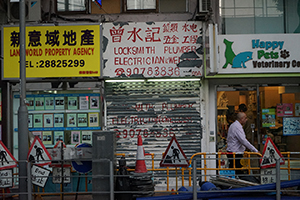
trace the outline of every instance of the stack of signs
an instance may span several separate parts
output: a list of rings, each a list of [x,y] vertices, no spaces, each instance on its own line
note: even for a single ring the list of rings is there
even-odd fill
[[[65,168],[54,167],[53,170],[53,177],[52,182],[55,184],[67,183],[71,183],[71,168],[69,167],[67,168],[63,167]]]
[[[53,147],[52,151],[50,151],[52,159],[52,161],[50,165],[50,167],[60,167],[61,169],[63,163],[63,166],[64,167],[71,167],[71,165],[70,161],[67,161],[66,158],[69,155],[66,155],[67,151],[67,148],[63,141],[58,141],[54,147]],[[61,161],[64,160],[64,162],[62,163]]]
[[[71,165],[70,161],[65,161],[66,155],[65,156],[67,148],[63,141],[58,141],[52,150],[52,162],[50,166],[53,167],[53,177],[52,181],[54,184],[69,183],[71,182]],[[63,163],[61,162],[64,158],[64,162]]]
[[[276,181],[276,160],[280,159],[280,165],[283,165],[285,162],[284,158],[271,139],[271,138],[268,137],[265,144],[262,156],[262,159],[260,160],[261,172],[261,184],[275,183]]]
[[[16,160],[3,143],[4,142],[0,141],[0,188],[5,188],[14,186],[13,185],[13,175],[11,167],[12,168],[13,168],[17,166]]]
[[[32,184],[36,185],[40,187],[44,187],[49,177],[50,171],[40,166],[50,165],[51,161],[51,157],[49,153],[38,136],[35,136],[34,140],[29,150],[28,156],[27,160],[33,164],[31,169],[32,177]]]

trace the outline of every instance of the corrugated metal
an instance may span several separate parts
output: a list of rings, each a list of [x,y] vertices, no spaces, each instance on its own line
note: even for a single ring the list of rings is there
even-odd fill
[[[105,91],[107,107],[107,129],[117,131],[117,153],[135,154],[137,149],[137,135],[141,133],[143,140],[143,145],[146,153],[155,153],[155,159],[161,159],[162,154],[166,149],[170,141],[173,134],[175,134],[176,138],[184,152],[189,159],[192,154],[201,151],[201,142],[202,134],[200,110],[200,92],[201,84],[199,81],[153,82],[143,82],[126,82],[106,83],[105,87]]]

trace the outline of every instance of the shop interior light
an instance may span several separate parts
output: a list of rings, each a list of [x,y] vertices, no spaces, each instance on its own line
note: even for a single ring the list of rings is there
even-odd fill
[[[199,81],[202,79],[198,78],[191,78],[187,79],[148,79],[147,81],[151,82],[158,81]]]
[[[105,80],[105,82],[143,82],[146,80],[142,79],[113,79],[109,80]]]

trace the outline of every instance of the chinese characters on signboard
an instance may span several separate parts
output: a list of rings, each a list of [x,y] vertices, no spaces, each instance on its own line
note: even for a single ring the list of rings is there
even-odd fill
[[[26,74],[27,78],[63,77],[92,77],[100,76],[100,25],[83,25],[81,26],[40,26],[26,27],[26,53]],[[3,77],[7,79],[19,77],[19,69],[20,43],[19,39],[20,35],[18,27],[3,27],[3,46],[5,50],[3,53],[4,72]]]
[[[157,22],[152,24],[146,23],[132,23],[121,26],[108,23],[103,25],[103,36],[107,43],[103,54],[105,66],[104,65],[103,74],[110,77],[169,77],[202,76],[202,57],[203,53],[202,48],[202,27],[200,22]]]

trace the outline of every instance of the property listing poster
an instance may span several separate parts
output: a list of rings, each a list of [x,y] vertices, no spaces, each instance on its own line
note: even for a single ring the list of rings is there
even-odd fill
[[[82,142],[91,143],[92,139],[92,132],[95,130],[101,130],[100,123],[100,94],[87,92],[89,93],[68,94],[70,93],[50,94],[28,94],[26,98],[26,105],[29,110],[28,115],[28,127],[30,132],[35,135],[38,135],[42,142],[48,148],[54,145],[59,141],[63,141],[67,145],[74,145],[79,144]],[[20,96],[17,92],[14,96],[14,101],[19,102]],[[17,132],[18,128],[14,126],[14,131]],[[1,136],[1,126],[0,128],[0,138]]]
[[[27,97],[26,100],[27,109],[30,111],[30,110],[34,110],[34,101],[35,103],[34,97]]]
[[[80,131],[72,131],[71,134],[71,144],[76,144],[80,143]]]

